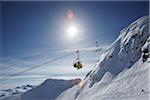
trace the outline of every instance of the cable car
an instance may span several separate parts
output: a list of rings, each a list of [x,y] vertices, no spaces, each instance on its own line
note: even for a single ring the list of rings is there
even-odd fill
[[[78,69],[78,70],[84,67],[83,66],[83,65],[81,61],[80,62],[79,51],[78,49],[76,52],[77,53],[77,57],[76,61],[73,65],[73,67]]]

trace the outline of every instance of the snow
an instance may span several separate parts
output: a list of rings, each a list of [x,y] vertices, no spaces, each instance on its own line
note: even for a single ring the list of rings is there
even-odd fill
[[[20,95],[10,96],[8,96],[4,98],[0,98],[0,100],[150,100],[149,96],[150,84],[149,80],[150,74],[149,75],[150,67],[150,58],[146,58],[146,60],[143,60],[143,55],[145,55],[144,50],[144,49],[148,49],[149,54],[150,56],[150,45],[149,22],[149,16],[145,16],[138,19],[120,31],[120,35],[118,37],[112,44],[104,53],[100,58],[98,63],[95,65],[94,69],[89,72],[81,82],[80,83],[80,79],[74,80],[67,80],[69,81],[63,80],[49,79],[47,80],[37,87],[30,90]]]
[[[129,25],[121,31],[119,36],[118,37],[111,46],[101,57],[100,60],[95,69],[92,70],[89,75],[87,75],[85,79],[82,81],[82,85],[78,85],[81,87],[77,87],[77,86],[67,90],[57,97],[57,100],[67,100],[68,95],[71,96],[68,100],[148,100],[149,98],[149,77],[150,61],[149,57],[144,63],[142,58],[143,54],[143,49],[146,48],[150,49],[149,36],[149,17],[147,16],[143,16],[145,17],[140,18]],[[73,93],[68,93],[68,91],[73,91]]]
[[[36,86],[26,85],[21,86],[19,88],[19,86],[15,88],[11,89],[6,89],[0,90],[0,97],[2,97],[16,94],[20,94],[25,92],[33,88],[34,87]]]
[[[50,80],[47,80],[42,84],[38,87],[34,89],[30,90],[32,91],[26,92],[26,93],[22,95],[22,100],[36,100],[34,99],[39,100],[54,100],[59,94],[65,90],[65,89],[70,88],[74,85],[75,85],[73,81],[72,80],[68,81],[64,80],[48,79]]]
[[[56,79],[48,79],[45,81],[40,85],[31,89],[28,91],[22,94],[10,95],[0,98],[0,100],[53,100],[62,92],[67,89],[72,87],[73,86],[77,84],[82,80],[78,79],[68,80]]]

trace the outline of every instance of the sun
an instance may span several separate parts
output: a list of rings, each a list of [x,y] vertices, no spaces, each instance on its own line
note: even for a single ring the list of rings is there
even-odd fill
[[[68,33],[69,37],[75,37],[77,35],[78,31],[76,26],[72,25],[68,27]]]

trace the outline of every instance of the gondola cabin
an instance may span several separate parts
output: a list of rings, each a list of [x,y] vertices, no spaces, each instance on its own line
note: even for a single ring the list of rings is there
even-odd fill
[[[81,62],[79,61],[75,63],[74,62],[74,66],[73,64],[74,68],[77,68],[78,70],[82,68],[83,68],[83,66]]]
[[[76,53],[77,53],[77,57],[76,61],[73,65],[73,67],[78,69],[78,70],[82,68],[83,68],[83,64],[81,63],[79,54],[79,50],[77,50]]]

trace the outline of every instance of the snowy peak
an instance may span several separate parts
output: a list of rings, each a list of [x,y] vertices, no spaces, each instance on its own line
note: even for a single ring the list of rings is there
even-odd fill
[[[106,72],[109,72],[113,74],[113,76],[115,76],[119,74],[122,71],[127,68],[131,68],[135,62],[139,60],[141,58],[143,51],[142,53],[142,48],[148,39],[149,35],[149,17],[147,16],[145,16],[135,21],[121,31],[119,36],[116,40],[111,46],[105,53],[106,54],[102,55],[98,66],[97,65],[97,69],[91,73],[90,83],[90,87],[94,85],[93,84],[101,80],[103,76],[104,76]]]
[[[127,45],[125,44],[132,38],[136,37],[138,34],[139,40],[141,36],[142,37],[143,34],[144,36],[143,32],[147,31],[149,30],[147,30],[149,26],[148,27],[149,21],[149,17],[147,16],[143,16],[145,17],[140,18],[132,23],[127,27],[122,30],[120,35],[121,37],[121,44]]]
[[[132,100],[148,100],[148,77],[148,71],[150,67],[150,44],[149,23],[149,17],[147,16],[143,16],[145,17],[140,18],[129,25],[121,31],[119,36],[118,37],[112,44],[109,49],[105,51],[105,53],[101,56],[99,61],[94,69],[88,73],[78,86],[74,86],[73,88],[67,90],[57,97],[57,100],[67,100],[68,96],[70,100],[122,100],[131,100],[131,98],[133,98]]]
[[[24,86],[19,86],[15,88],[11,89],[0,90],[0,97],[3,97],[17,94],[21,94],[35,87],[36,86],[28,85],[22,85]]]
[[[79,83],[80,83],[81,80],[79,79],[70,80],[54,79],[47,79],[47,80],[42,83],[42,84],[35,88],[34,88],[27,92],[22,95],[22,100],[54,100],[60,93],[69,88],[70,88],[75,85]]]

